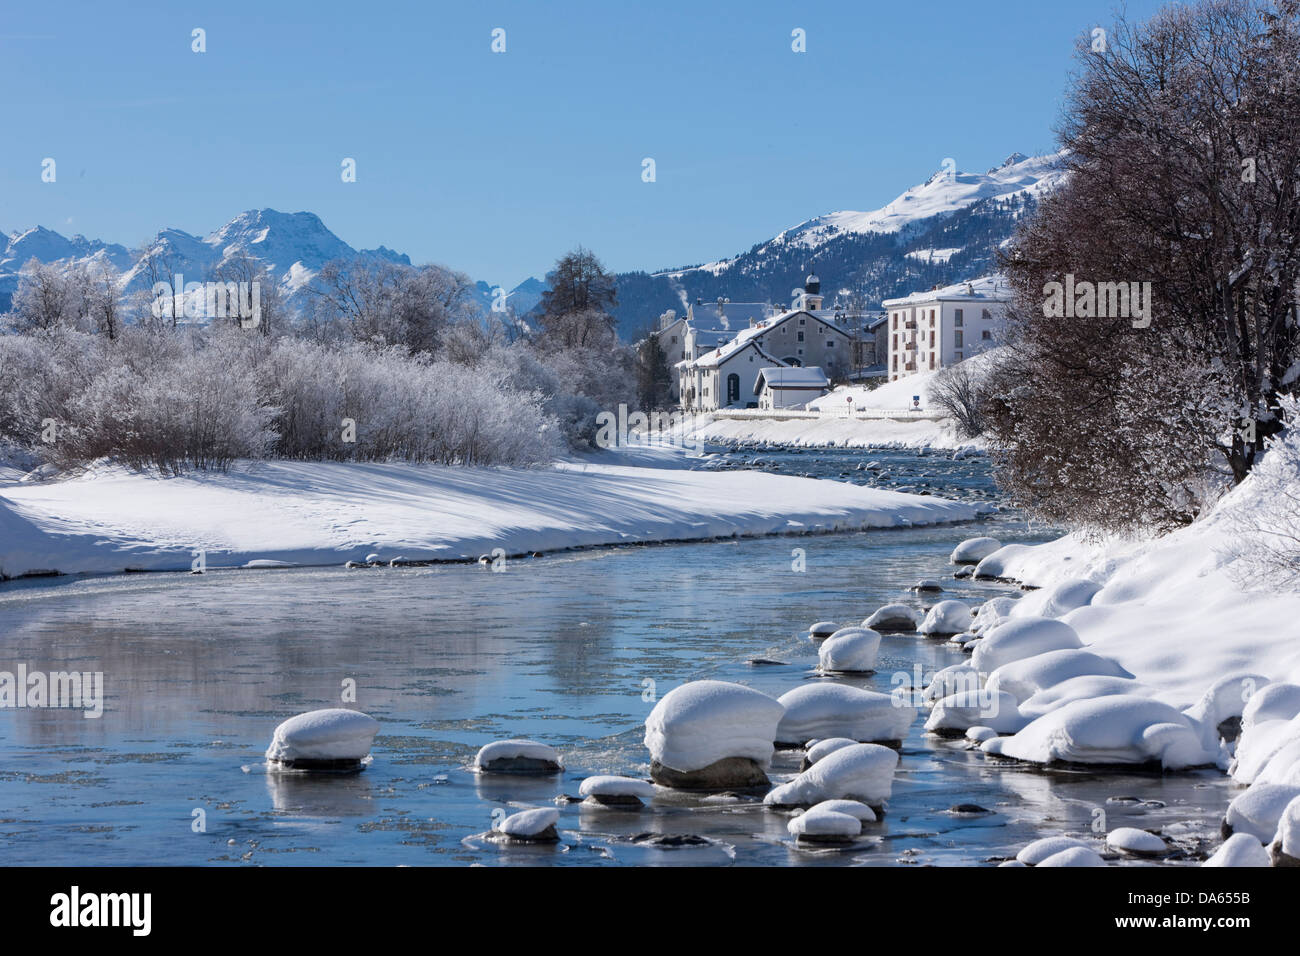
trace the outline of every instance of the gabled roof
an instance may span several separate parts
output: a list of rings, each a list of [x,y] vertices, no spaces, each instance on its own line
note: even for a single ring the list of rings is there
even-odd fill
[[[820,323],[826,328],[833,331],[847,339],[851,337],[848,332],[829,321],[804,310],[791,310],[755,326],[742,329],[737,332],[733,340],[699,357],[694,363],[706,367],[713,367],[725,361],[742,349],[754,339],[764,335],[797,316],[804,316]],[[773,365],[785,364],[774,360]]]
[[[828,379],[820,367],[812,366],[810,367],[768,367],[760,370],[755,385],[755,394],[759,394],[765,382],[771,388],[826,389],[830,384]]]

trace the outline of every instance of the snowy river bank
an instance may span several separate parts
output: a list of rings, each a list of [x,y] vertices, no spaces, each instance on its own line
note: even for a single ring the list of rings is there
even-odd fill
[[[831,679],[817,675],[818,649],[805,632],[812,620],[858,621],[882,605],[901,601],[921,610],[945,598],[976,606],[992,598],[1034,599],[1006,582],[952,578],[947,557],[956,541],[982,532],[1021,545],[1052,538],[1002,513],[965,526],[887,526],[802,538],[743,538],[656,547],[606,547],[505,562],[502,574],[471,565],[213,571],[209,574],[14,580],[0,587],[0,626],[7,658],[47,672],[69,667],[104,672],[104,716],[50,708],[1,711],[5,765],[0,796],[15,821],[0,838],[10,862],[285,864],[393,863],[590,865],[704,863],[825,865],[984,864],[1009,858],[1037,837],[1067,834],[1096,841],[1096,821],[1159,830],[1170,843],[1172,862],[1190,863],[1212,851],[1234,784],[1218,768],[1184,772],[1048,770],[993,760],[964,740],[927,735],[922,714],[908,730],[886,816],[849,850],[812,851],[796,846],[787,829],[790,815],[753,800],[661,791],[644,812],[609,811],[566,800],[590,774],[647,775],[644,721],[658,698],[685,681],[707,678],[741,682],[774,696]],[[346,686],[357,688],[352,703],[381,722],[370,767],[358,776],[322,778],[267,773],[263,756],[272,728],[296,712],[339,705]],[[899,486],[944,495],[986,512],[993,496],[985,462],[881,452],[875,470],[857,470],[860,454],[765,454],[758,467],[838,477],[840,488],[884,494]],[[941,640],[904,633],[884,636],[875,674],[834,680],[878,692],[922,685],[967,655]],[[469,771],[478,747],[505,737],[534,737],[560,749],[567,769],[554,779],[492,778]],[[480,839],[497,812],[558,805],[560,845],[510,848]],[[776,783],[798,772],[799,751],[780,751],[771,772]],[[945,591],[928,597],[907,590],[917,579],[938,577]]]

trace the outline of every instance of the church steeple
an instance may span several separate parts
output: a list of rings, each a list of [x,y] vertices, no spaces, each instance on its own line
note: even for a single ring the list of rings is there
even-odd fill
[[[816,311],[822,308],[823,297],[820,292],[820,280],[814,269],[810,267],[805,280],[803,292],[799,297],[798,308],[808,311]]]

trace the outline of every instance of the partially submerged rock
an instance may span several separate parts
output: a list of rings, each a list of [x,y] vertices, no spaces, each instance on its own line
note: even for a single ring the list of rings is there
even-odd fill
[[[785,712],[779,701],[743,685],[706,679],[681,685],[662,697],[646,719],[645,743],[651,754],[651,778],[658,784],[681,789],[702,790],[748,789],[767,785],[766,771],[774,751],[777,727]]]
[[[950,563],[960,565],[976,565],[983,560],[1002,548],[1001,542],[996,538],[984,536],[967,539],[958,544],[949,557]]]
[[[895,603],[886,605],[878,609],[863,622],[863,626],[881,633],[915,631],[924,617],[921,612],[905,604]]]
[[[555,843],[559,841],[557,826],[559,818],[559,810],[554,808],[538,808],[519,812],[506,817],[494,826],[494,832],[500,835],[505,842],[523,844]]]
[[[784,694],[779,700],[784,712],[776,731],[776,740],[779,745],[790,747],[801,746],[808,741],[832,737],[846,737],[861,742],[894,742],[904,740],[917,712],[898,695],[888,695],[837,683],[819,682],[804,684]]]
[[[898,753],[890,748],[874,744],[856,744],[833,751],[791,781],[770,791],[763,800],[766,804],[776,806],[809,806],[826,800],[847,799],[865,803],[878,813],[891,793],[893,776],[899,760]]]
[[[528,739],[511,739],[488,744],[479,750],[472,767],[479,772],[486,773],[529,775],[552,775],[563,771],[563,764],[557,751],[548,745]]]
[[[861,627],[847,627],[838,630],[819,647],[819,669],[826,673],[866,674],[874,671],[882,636],[877,631]]]
[[[928,636],[948,636],[965,631],[971,626],[972,620],[970,607],[965,602],[954,600],[946,600],[938,603],[931,608],[922,624],[918,627],[919,633]]]
[[[265,756],[270,765],[285,769],[316,771],[345,772],[361,770],[380,726],[378,721],[361,712],[339,708],[328,708],[296,715],[277,726]]]
[[[608,807],[630,809],[638,809],[644,806],[643,801],[654,798],[654,785],[639,779],[617,776],[602,775],[585,778],[580,786],[579,793],[588,803]]]

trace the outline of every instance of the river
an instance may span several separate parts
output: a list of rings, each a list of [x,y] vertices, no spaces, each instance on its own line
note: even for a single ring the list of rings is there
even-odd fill
[[[978,601],[1019,591],[1005,584],[952,580],[946,557],[957,540],[983,533],[1027,543],[1054,537],[1004,510],[960,526],[594,549],[507,561],[500,573],[473,564],[391,569],[312,568],[45,579],[0,584],[0,669],[103,671],[107,698],[102,718],[60,709],[0,710],[0,852],[8,864],[429,865],[624,865],[628,864],[847,865],[982,864],[1009,856],[1037,836],[1129,825],[1161,829],[1189,863],[1212,843],[1229,796],[1228,780],[1215,771],[1179,774],[1043,772],[992,760],[958,742],[925,737],[919,717],[905,742],[888,814],[851,850],[809,851],[793,846],[784,815],[752,802],[669,794],[639,813],[561,804],[560,846],[509,848],[481,839],[499,808],[551,805],[591,773],[647,774],[642,722],[658,696],[687,680],[706,677],[744,682],[776,696],[815,676],[816,649],[804,632],[817,619],[858,622],[883,603],[918,600],[905,589],[921,577],[942,577],[946,597]],[[717,463],[904,488],[997,504],[986,461],[902,452],[763,452],[727,452]],[[382,721],[370,767],[355,776],[268,775],[261,759],[275,725],[296,712],[337,705],[348,681],[355,682],[356,706]],[[551,743],[563,753],[567,771],[555,779],[486,778],[465,769],[479,747],[495,739],[527,736]],[[875,675],[853,682],[882,692],[962,659],[962,652],[914,635],[886,635]],[[642,835],[699,835],[709,842],[664,849]],[[782,753],[772,774],[794,772],[798,755]],[[957,804],[977,804],[988,814],[953,814]]]

